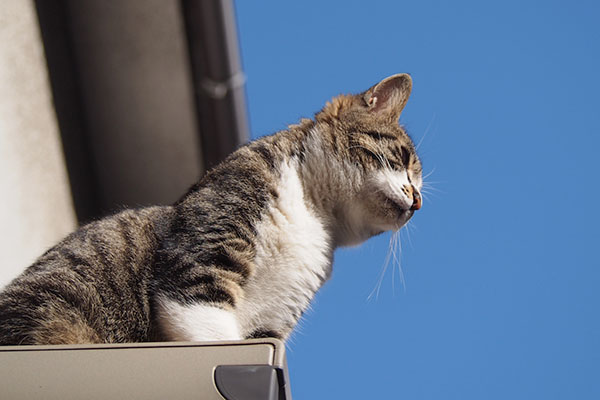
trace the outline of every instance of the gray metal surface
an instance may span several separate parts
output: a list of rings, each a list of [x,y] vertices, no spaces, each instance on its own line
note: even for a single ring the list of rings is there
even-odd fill
[[[280,341],[269,339],[259,339],[235,342],[179,343],[159,343],[107,345],[51,346],[10,346],[0,347],[0,399],[62,399],[193,399],[221,400],[222,396],[216,390],[213,379],[214,370],[220,365],[261,365],[275,367],[282,370],[286,370],[284,346]]]
[[[224,154],[231,153],[232,146],[238,146],[249,139],[249,131],[244,89],[245,77],[242,71],[233,0],[182,0],[182,7],[188,42],[192,74],[194,82],[198,120],[202,136],[202,146],[204,165],[208,169],[220,162]]]

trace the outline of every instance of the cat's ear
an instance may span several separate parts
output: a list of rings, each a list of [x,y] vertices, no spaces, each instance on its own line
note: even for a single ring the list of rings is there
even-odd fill
[[[410,75],[404,73],[391,76],[383,80],[365,92],[363,98],[370,112],[376,113],[393,119],[397,121],[409,98],[412,87],[412,80]]]

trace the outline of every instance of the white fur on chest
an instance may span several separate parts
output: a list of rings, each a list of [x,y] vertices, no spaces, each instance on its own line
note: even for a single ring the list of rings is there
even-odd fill
[[[256,270],[252,275],[244,289],[244,297],[236,308],[236,316],[243,334],[247,335],[258,329],[274,330],[287,336],[295,324],[301,312],[308,308],[310,301],[323,282],[331,267],[332,250],[329,236],[323,223],[306,203],[302,185],[296,167],[296,162],[282,164],[278,199],[274,199],[257,225],[256,255],[255,260]]]

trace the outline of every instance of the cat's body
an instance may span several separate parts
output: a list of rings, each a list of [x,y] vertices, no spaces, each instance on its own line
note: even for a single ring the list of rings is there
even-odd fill
[[[385,230],[400,229],[420,206],[421,167],[412,142],[397,122],[411,89],[410,76],[402,74],[387,79],[360,95],[337,97],[311,120],[306,120],[274,135],[262,138],[241,148],[208,173],[176,205],[125,211],[84,226],[47,252],[0,293],[0,344],[25,344],[238,339],[267,336],[287,338],[316,292],[330,275],[335,247],[359,243]]]

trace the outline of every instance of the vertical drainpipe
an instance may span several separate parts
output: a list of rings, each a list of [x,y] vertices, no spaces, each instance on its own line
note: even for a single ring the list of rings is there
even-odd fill
[[[245,78],[242,72],[234,8],[232,0],[181,0],[189,49],[192,74],[195,90],[197,112],[201,136],[202,152],[205,170],[210,169],[249,138],[249,131],[244,88]]]

